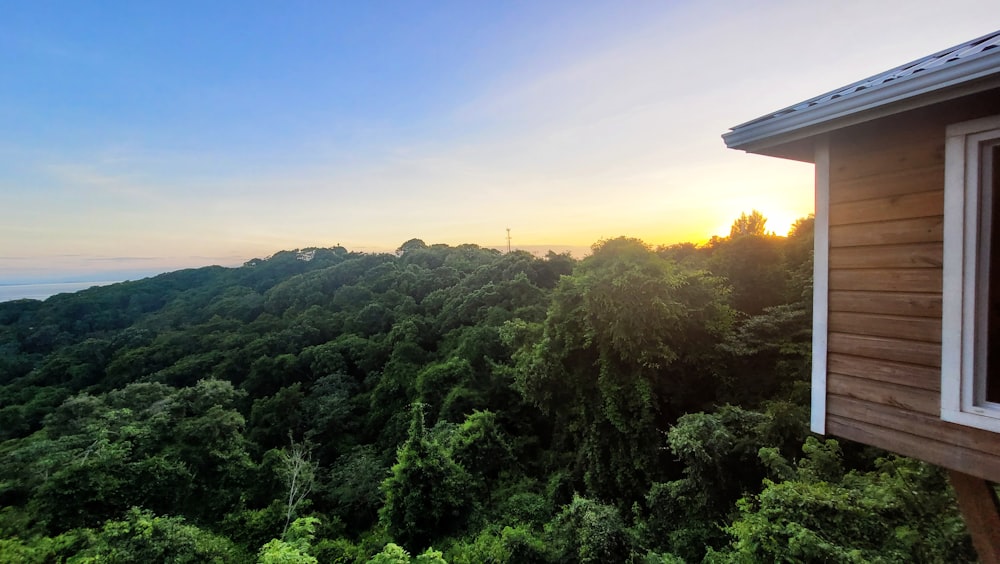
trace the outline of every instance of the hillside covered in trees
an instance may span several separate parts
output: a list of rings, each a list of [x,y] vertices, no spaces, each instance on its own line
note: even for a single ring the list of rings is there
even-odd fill
[[[808,426],[812,220],[800,220],[787,238],[766,233],[763,217],[756,213],[737,219],[729,237],[654,249],[633,238],[599,241],[586,259],[407,241],[393,254],[361,254],[339,247],[280,252],[237,268],[205,267],[33,301],[0,303],[0,562],[417,562],[426,563],[703,562],[961,562],[975,558],[946,480],[936,468],[864,447],[809,435]]]

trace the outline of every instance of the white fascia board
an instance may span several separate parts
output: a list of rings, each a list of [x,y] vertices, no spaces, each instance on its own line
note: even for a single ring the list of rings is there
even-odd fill
[[[810,428],[812,432],[825,435],[827,387],[828,306],[829,298],[829,209],[830,169],[829,139],[825,136],[817,139],[815,147],[815,183],[814,262],[812,351],[811,398]]]

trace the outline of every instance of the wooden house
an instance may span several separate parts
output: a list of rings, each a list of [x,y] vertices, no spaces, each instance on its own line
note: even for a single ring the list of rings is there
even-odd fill
[[[753,153],[815,163],[816,196],[812,400],[812,431],[842,437],[934,463],[949,470],[960,504],[983,560],[1000,561],[1000,513],[989,482],[1000,483],[1000,30],[732,128],[723,137],[728,147]]]

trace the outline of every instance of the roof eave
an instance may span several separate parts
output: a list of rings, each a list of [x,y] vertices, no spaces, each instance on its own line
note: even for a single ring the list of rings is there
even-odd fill
[[[788,143],[858,123],[921,107],[960,96],[972,94],[1000,86],[1000,65],[997,54],[989,53],[961,63],[947,66],[936,71],[911,77],[904,81],[890,83],[843,98],[807,111],[795,112],[757,123],[752,122],[735,128],[722,135],[727,147],[753,153],[764,152],[767,148]]]

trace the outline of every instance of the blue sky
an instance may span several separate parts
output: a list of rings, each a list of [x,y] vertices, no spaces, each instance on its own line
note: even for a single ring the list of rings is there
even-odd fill
[[[811,166],[728,152],[718,135],[738,123],[995,29],[1000,23],[993,1],[845,1],[833,3],[723,0],[712,2],[13,2],[5,3],[0,39],[0,283],[82,278],[101,280],[206,264],[235,264],[282,249],[339,244],[358,250],[391,250],[412,236],[435,242],[501,246],[510,226],[516,247],[584,247],[602,238],[631,234],[654,244],[704,239],[724,231],[739,212],[758,207],[780,233],[793,220],[812,211]]]

